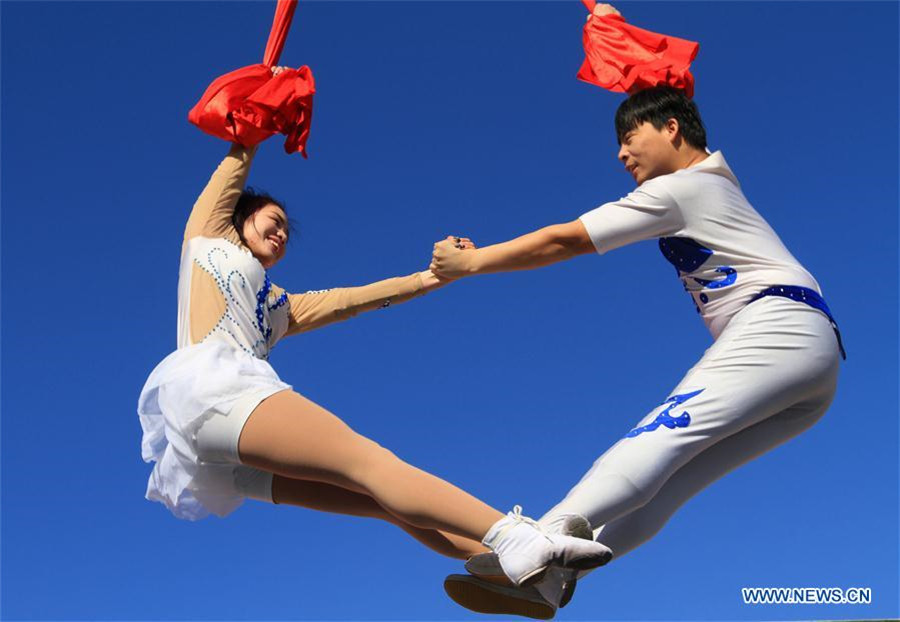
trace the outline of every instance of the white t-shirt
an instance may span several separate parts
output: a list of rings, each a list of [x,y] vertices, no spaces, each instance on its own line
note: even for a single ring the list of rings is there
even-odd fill
[[[663,256],[675,266],[678,275],[714,338],[718,337],[732,316],[745,306],[755,294],[773,285],[804,286],[822,293],[817,282],[790,253],[773,230],[749,203],[741,191],[739,183],[720,152],[716,151],[700,162],[688,168],[648,180],[622,199],[602,205],[580,217],[599,254],[635,242],[658,237]]]

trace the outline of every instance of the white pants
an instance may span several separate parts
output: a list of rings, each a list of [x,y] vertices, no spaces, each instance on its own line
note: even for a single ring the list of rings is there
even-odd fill
[[[614,551],[614,561],[654,536],[682,504],[718,478],[805,431],[820,419],[832,401],[836,388],[840,356],[835,334],[826,315],[802,303],[778,297],[767,297],[752,303],[735,315],[715,342],[672,392],[670,398],[640,421],[636,427],[601,456],[568,495],[540,520],[552,529],[564,513],[583,514],[595,528],[596,539]]]

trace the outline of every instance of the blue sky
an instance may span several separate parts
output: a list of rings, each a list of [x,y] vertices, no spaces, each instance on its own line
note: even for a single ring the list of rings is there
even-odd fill
[[[250,501],[228,518],[183,523],[143,497],[149,467],[140,460],[136,398],[149,371],[175,346],[177,269],[181,233],[192,202],[228,147],[187,123],[187,112],[213,77],[261,59],[275,5],[259,2],[1,2],[2,28],[2,422],[2,567],[0,617],[6,619],[477,620],[443,596],[442,579],[462,564],[433,555],[393,526]],[[891,2],[712,3],[622,2],[617,6],[633,24],[699,41],[696,94],[713,149],[722,149],[751,201],[819,282],[843,332],[849,355],[831,411],[809,432],[717,482],[684,506],[654,540],[584,580],[560,620],[782,620],[898,617],[898,4]],[[283,199],[300,228],[285,260],[272,271],[272,280],[293,291],[360,284],[425,268],[433,241],[457,233],[487,245],[553,222],[563,222],[630,191],[633,183],[616,161],[612,116],[622,97],[576,81],[584,9],[572,2],[301,2],[282,60],[312,66],[318,86],[308,160],[284,154],[278,137],[262,146],[250,181]],[[566,493],[597,456],[663,399],[708,345],[710,337],[653,241],[543,269],[460,282],[420,300],[280,343],[270,359],[282,378],[410,462],[453,481],[504,511],[516,503],[538,516]],[[871,587],[874,602],[867,606],[747,606],[740,601],[741,586]]]

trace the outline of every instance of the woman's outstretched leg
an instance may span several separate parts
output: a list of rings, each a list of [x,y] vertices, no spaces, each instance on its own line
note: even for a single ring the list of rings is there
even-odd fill
[[[392,515],[409,525],[425,530],[437,530],[472,540],[481,541],[497,553],[503,570],[514,583],[521,585],[535,581],[553,564],[575,569],[592,568],[606,563],[612,555],[608,548],[593,541],[542,533],[535,524],[516,513],[504,517],[501,513],[449,483],[404,462],[376,443],[358,434],[334,415],[293,391],[282,391],[261,402],[247,420],[240,435],[238,450],[241,463],[292,479],[323,482],[366,494]]]
[[[439,553],[455,559],[466,559],[476,554],[486,552],[486,548],[478,541],[436,530],[419,528],[406,523],[388,512],[371,497],[365,494],[349,490],[330,484],[305,480],[297,480],[274,474],[272,485],[272,499],[274,503],[292,505],[327,512],[379,519],[393,524],[402,529],[424,545]]]
[[[293,479],[318,481],[365,493],[391,514],[416,527],[441,530],[479,541],[494,523],[503,518],[503,514],[451,484],[406,463],[373,441],[358,434],[337,417],[294,391],[281,391],[261,402],[249,417],[242,430],[238,446],[240,460],[244,464]]]

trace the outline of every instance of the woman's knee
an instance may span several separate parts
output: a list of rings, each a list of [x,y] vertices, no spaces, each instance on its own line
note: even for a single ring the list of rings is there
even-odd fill
[[[378,480],[389,476],[389,471],[402,461],[391,451],[371,439],[357,434],[353,440],[354,448],[349,454],[345,467],[345,475],[365,488],[371,490]]]

